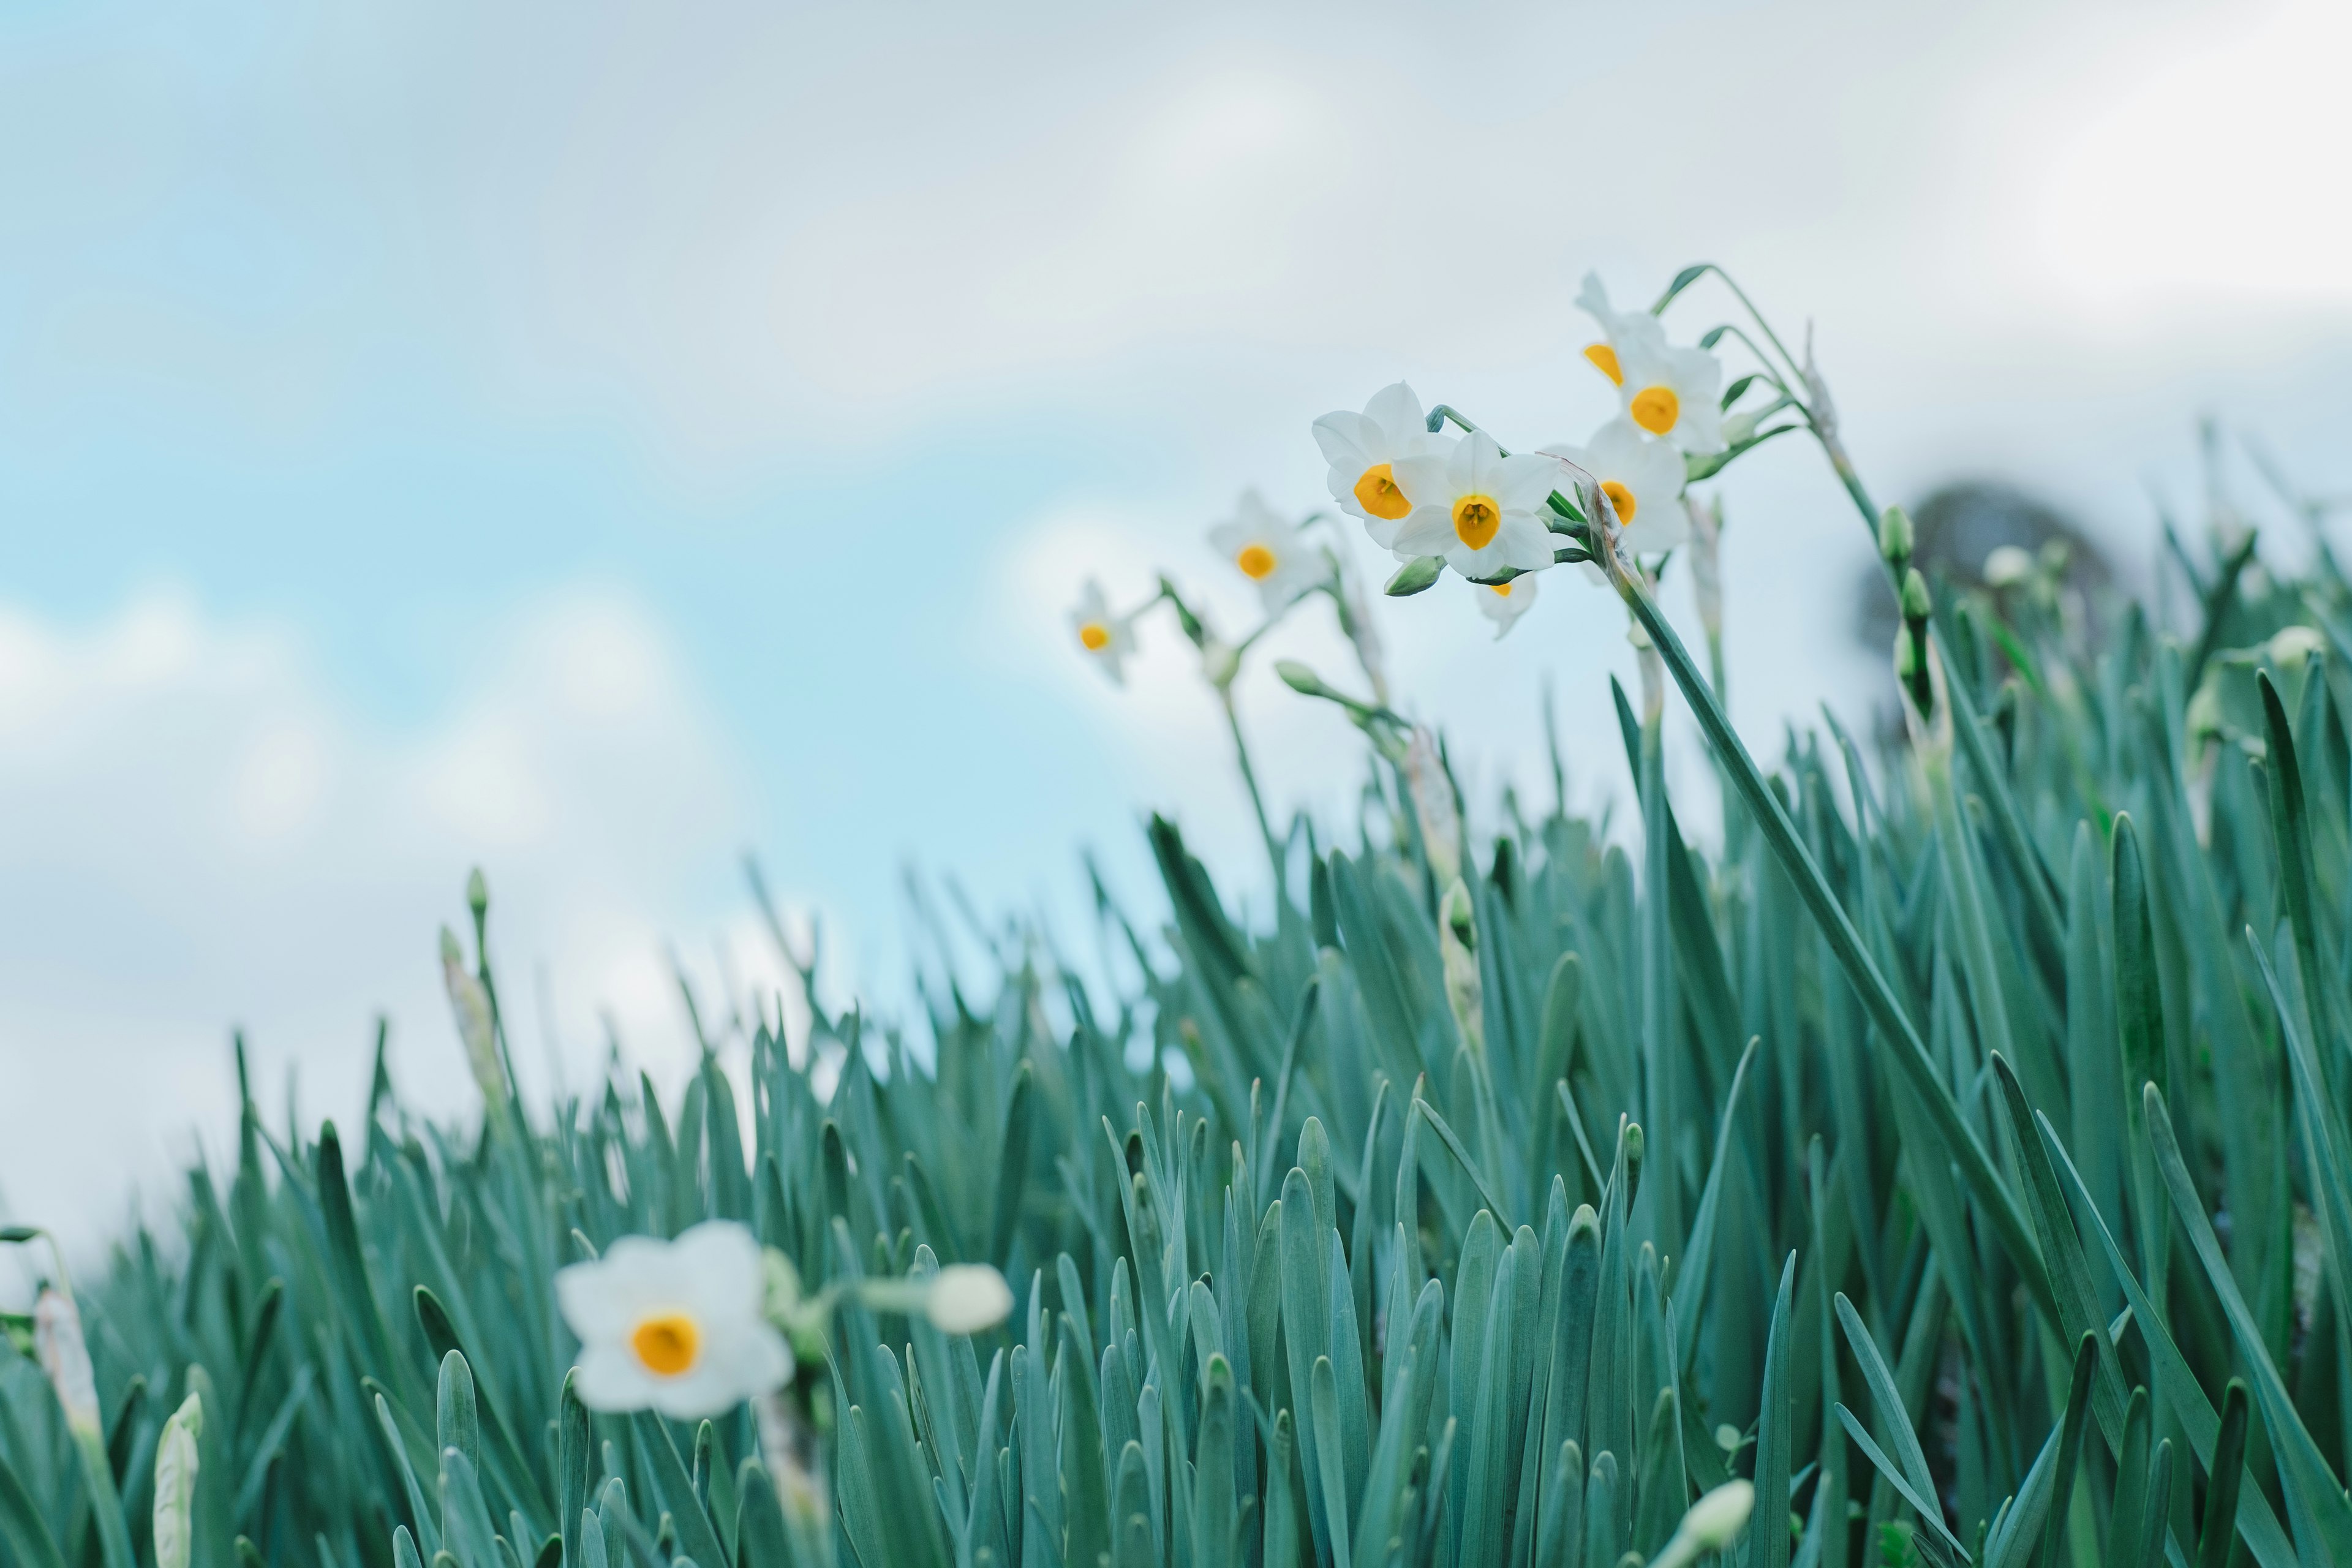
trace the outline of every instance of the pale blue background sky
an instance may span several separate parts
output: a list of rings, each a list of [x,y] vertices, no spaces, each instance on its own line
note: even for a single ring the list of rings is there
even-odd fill
[[[163,1171],[227,1104],[225,1027],[246,1023],[269,1082],[299,1062],[308,1109],[350,1115],[373,1010],[393,1010],[399,1071],[432,1104],[465,1098],[430,954],[470,863],[489,868],[510,984],[545,973],[525,1025],[578,1075],[593,1069],[603,1006],[659,1074],[685,1059],[660,953],[674,940],[710,988],[763,974],[734,857],[756,847],[782,896],[840,929],[845,970],[892,993],[904,973],[898,868],[956,873],[986,905],[1075,910],[1076,847],[1092,842],[1139,893],[1139,811],[1171,808],[1238,879],[1253,863],[1216,721],[1164,626],[1129,693],[1112,693],[1066,646],[1062,606],[1090,568],[1131,595],[1165,563],[1244,626],[1246,602],[1199,542],[1244,483],[1298,510],[1321,499],[1308,422],[1402,374],[1523,441],[1581,437],[1607,411],[1570,300],[1588,266],[1635,300],[1699,255],[1730,263],[1792,331],[1811,316],[1858,454],[1888,500],[1966,471],[2034,483],[2145,559],[2147,479],[2185,490],[2190,419],[2207,407],[2259,428],[2318,485],[2352,489],[2341,437],[2352,357],[2347,23],[2331,5],[1731,4],[1503,8],[346,5],[173,6],[21,1],[0,10],[0,1210],[89,1224]],[[1499,647],[1460,595],[1390,606],[1383,623],[1412,705],[1445,723],[1484,791],[1534,772],[1538,682],[1555,677],[1586,799],[1617,781],[1603,671],[1628,666],[1613,611],[1567,576]],[[1735,711],[1756,736],[1874,678],[1841,640],[1856,526],[1813,455],[1787,444],[1728,476]],[[1353,734],[1256,679],[1244,688],[1276,799],[1334,805],[1359,772]],[[1306,627],[1290,650],[1332,662],[1327,633]]]

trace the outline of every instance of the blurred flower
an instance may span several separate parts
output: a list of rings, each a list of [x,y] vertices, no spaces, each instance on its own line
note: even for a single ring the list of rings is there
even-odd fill
[[[1373,541],[1383,548],[1394,549],[1397,537],[1412,507],[1396,479],[1396,465],[1406,458],[1445,451],[1453,443],[1429,431],[1421,404],[1408,384],[1400,381],[1375,395],[1361,413],[1336,411],[1314,422],[1314,436],[1329,468],[1326,479],[1333,498],[1345,510],[1364,521]]]
[[[611,1412],[652,1408],[678,1420],[716,1415],[791,1381],[794,1364],[782,1335],[764,1315],[765,1278],[760,1247],[747,1227],[729,1220],[695,1225],[672,1242],[634,1236],[618,1239],[601,1259],[566,1266],[555,1277],[558,1306],[583,1345],[575,1390],[589,1408]]]
[[[1496,637],[1498,641],[1532,605],[1538,592],[1537,577],[1532,574],[1523,574],[1505,584],[1471,585],[1481,614],[1496,625]]]
[[[2004,544],[1995,548],[1986,556],[1981,575],[1989,587],[2003,589],[2023,583],[2033,574],[2033,559],[2027,551],[2014,544]]]
[[[1647,312],[1622,312],[1613,310],[1596,274],[1587,274],[1578,304],[1601,325],[1607,341],[1586,348],[1585,355],[1617,385],[1627,414],[1643,431],[1666,439],[1685,454],[1707,455],[1726,450],[1719,398],[1722,382],[1721,364],[1707,349],[1675,347],[1667,341],[1662,322]]]
[[[2297,668],[2311,658],[2325,651],[2327,638],[2319,629],[2305,624],[2291,624],[2274,634],[2266,643],[2266,651],[2273,663],[2284,668]]]
[[[42,1288],[33,1314],[37,1358],[72,1430],[80,1437],[102,1434],[102,1423],[90,1361],[79,1314],[72,1298],[54,1287]]]
[[[943,1267],[930,1283],[924,1308],[926,1317],[942,1332],[967,1335],[982,1331],[1004,1321],[1013,1310],[1013,1296],[1002,1273],[992,1266],[959,1264]]]
[[[1071,624],[1080,646],[1100,664],[1113,682],[1124,684],[1124,661],[1136,651],[1132,631],[1126,618],[1112,616],[1099,582],[1090,578],[1084,584],[1076,606],[1071,611]]]
[[[1589,472],[1608,498],[1622,530],[1615,545],[1621,552],[1635,556],[1660,554],[1687,540],[1691,527],[1684,509],[1675,504],[1684,492],[1685,467],[1681,454],[1669,443],[1646,437],[1630,418],[1622,416],[1602,426],[1583,447],[1562,444],[1538,448],[1539,454],[1560,458]]]
[[[1473,579],[1498,574],[1507,568],[1535,572],[1553,564],[1554,544],[1549,527],[1547,499],[1559,482],[1559,471],[1555,460],[1528,453],[1504,457],[1495,440],[1482,432],[1474,432],[1448,451],[1405,458],[1395,465],[1396,479],[1414,507],[1396,534],[1394,549],[1408,555],[1442,555],[1455,571]]]
[[[1734,1479],[1703,1495],[1690,1507],[1667,1544],[1653,1561],[1653,1568],[1684,1568],[1704,1554],[1723,1552],[1731,1546],[1747,1525],[1755,1506],[1755,1486],[1746,1479]]]
[[[200,1394],[192,1391],[166,1423],[158,1444],[154,1464],[152,1534],[158,1568],[189,1568],[192,1553],[192,1519],[199,1462],[198,1438],[203,1426],[203,1405]]]
[[[1213,528],[1208,536],[1213,546],[1255,584],[1268,615],[1286,607],[1297,595],[1318,584],[1327,574],[1326,565],[1297,525],[1276,515],[1254,489],[1242,493],[1234,518]]]
[[[440,931],[440,954],[446,985],[470,1068],[487,1106],[494,1110],[505,1102],[506,1078],[496,1044],[494,1016],[488,992],[478,977],[467,967],[459,942],[446,925]]]

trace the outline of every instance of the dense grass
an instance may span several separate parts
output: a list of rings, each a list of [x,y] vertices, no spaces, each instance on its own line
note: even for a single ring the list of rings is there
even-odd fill
[[[1103,898],[1100,929],[1137,983],[1091,989],[1032,932],[995,931],[986,994],[929,975],[928,1015],[902,1032],[810,1000],[816,1020],[799,1066],[763,1026],[720,1029],[678,1103],[620,1076],[590,1100],[527,1108],[503,1093],[494,1049],[480,1126],[441,1127],[408,1115],[381,1065],[367,1115],[349,1129],[268,1126],[248,1094],[234,1171],[193,1173],[174,1234],[135,1237],[80,1288],[103,1416],[102,1440],[78,1449],[22,1330],[0,1352],[0,1568],[131,1568],[154,1562],[154,1460],[166,1419],[193,1394],[203,1410],[189,1567],[447,1568],[884,1565],[1585,1564],[1656,1554],[1698,1493],[1739,1475],[1764,1499],[1737,1555],[1748,1564],[2352,1563],[2347,1468],[2352,1242],[2352,778],[2349,590],[2331,564],[2253,596],[2239,552],[2194,572],[2205,620],[2176,639],[2126,605],[2088,630],[2046,573],[1994,598],[1946,593],[1936,612],[1952,708],[1989,716],[1957,749],[1931,733],[1874,772],[1843,731],[1795,738],[1764,795],[1738,790],[1720,830],[1686,837],[1663,787],[1654,733],[1623,710],[1642,829],[1633,856],[1587,819],[1519,800],[1470,824],[1460,891],[1399,769],[1382,763],[1354,839],[1335,848],[1290,826],[1291,885],[1269,930],[1239,926],[1171,825],[1151,826],[1168,911],[1140,926]],[[814,1450],[770,1473],[748,1410],[696,1426],[587,1414],[563,1395],[573,1347],[551,1301],[554,1268],[628,1232],[669,1234],[710,1215],[745,1221],[812,1281],[992,1260],[1016,1284],[1013,1321],[974,1342],[847,1305],[801,1384]]]

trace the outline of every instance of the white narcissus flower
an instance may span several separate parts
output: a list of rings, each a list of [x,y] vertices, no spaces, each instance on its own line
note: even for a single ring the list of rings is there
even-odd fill
[[[2011,587],[2025,582],[2034,574],[2033,557],[2023,549],[2013,544],[2004,544],[1994,548],[1987,556],[1981,571],[1982,578],[1989,586],[1998,589]]]
[[[2303,624],[2293,624],[2282,628],[2268,640],[2264,649],[2273,662],[2284,668],[2297,668],[2313,657],[2325,651],[2327,646],[2326,636],[2317,628]]]
[[[1278,611],[1326,576],[1326,564],[1297,525],[1276,514],[1254,489],[1242,493],[1234,518],[1213,528],[1208,536],[1213,548],[1255,584],[1268,614]]]
[[[1475,431],[1447,451],[1404,458],[1394,464],[1397,481],[1413,504],[1391,548],[1407,556],[1441,555],[1454,571],[1474,579],[1496,575],[1510,568],[1534,573],[1553,564],[1555,545],[1548,525],[1548,498],[1559,481],[1560,470],[1555,460],[1530,453],[1505,457],[1491,437]]]
[[[1619,311],[1613,309],[1597,272],[1586,273],[1577,304],[1601,326],[1603,340],[1585,347],[1583,356],[1621,389],[1624,383],[1623,362],[1629,352],[1664,346],[1664,329],[1657,318],[1645,311]]]
[[[693,1226],[672,1242],[635,1236],[621,1237],[600,1259],[566,1266],[554,1277],[558,1306],[583,1345],[575,1389],[584,1405],[600,1411],[652,1409],[677,1420],[718,1415],[790,1382],[794,1366],[782,1334],[762,1312],[765,1286],[760,1245],[747,1227],[729,1220]]]
[[[1112,615],[1099,583],[1090,577],[1083,586],[1078,603],[1070,615],[1071,626],[1081,647],[1098,662],[1115,683],[1124,684],[1124,662],[1135,652],[1135,642],[1128,619]]]
[[[1504,584],[1471,585],[1481,613],[1496,626],[1496,637],[1498,641],[1531,606],[1537,595],[1538,582],[1534,574],[1524,574]]]
[[[924,1304],[925,1316],[942,1332],[965,1335],[981,1332],[1006,1320],[1013,1308],[1013,1296],[1001,1271],[989,1265],[953,1264],[941,1268],[929,1284]]]
[[[1678,502],[1684,490],[1685,470],[1682,455],[1671,444],[1645,437],[1629,417],[1621,416],[1601,426],[1582,447],[1560,443],[1538,449],[1540,455],[1557,458],[1588,472],[1608,498],[1622,531],[1615,543],[1619,552],[1635,556],[1660,554],[1683,543],[1690,535],[1688,517]]]
[[[1374,395],[1362,412],[1335,411],[1314,422],[1314,436],[1329,467],[1326,480],[1332,497],[1346,511],[1364,521],[1371,538],[1382,548],[1391,548],[1412,507],[1396,479],[1395,466],[1406,458],[1445,451],[1452,444],[1444,436],[1431,434],[1420,402],[1408,384],[1399,382]]]
[[[1644,312],[1620,312],[1612,310],[1596,275],[1587,275],[1579,304],[1601,324],[1608,342],[1588,348],[1585,354],[1617,385],[1627,414],[1643,431],[1666,439],[1685,455],[1709,455],[1726,450],[1719,401],[1722,384],[1721,363],[1707,349],[1672,346],[1655,317]]]

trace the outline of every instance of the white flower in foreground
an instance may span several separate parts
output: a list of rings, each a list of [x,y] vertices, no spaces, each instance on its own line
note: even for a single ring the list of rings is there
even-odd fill
[[[1374,542],[1390,550],[1412,507],[1396,479],[1395,466],[1406,458],[1445,451],[1452,444],[1444,436],[1430,434],[1422,405],[1408,384],[1400,381],[1375,395],[1361,413],[1337,410],[1314,422],[1314,436],[1329,467],[1326,480],[1332,497],[1346,511],[1364,521]]]
[[[1498,641],[1531,606],[1537,595],[1538,581],[1534,574],[1524,574],[1504,584],[1471,585],[1481,613],[1496,626],[1496,637]]]
[[[761,1247],[748,1228],[732,1221],[711,1221],[691,1227],[672,1242],[635,1236],[620,1238],[600,1259],[566,1266],[555,1277],[558,1306],[583,1345],[575,1389],[585,1406],[608,1412],[651,1408],[677,1420],[716,1415],[791,1381],[794,1366],[782,1337],[763,1313],[764,1282]]]
[[[1683,456],[1670,444],[1645,437],[1629,417],[1619,417],[1601,426],[1584,447],[1561,444],[1541,447],[1538,454],[1560,458],[1588,472],[1608,498],[1621,529],[1616,544],[1619,552],[1633,556],[1656,555],[1682,544],[1691,534],[1687,514],[1679,502],[1685,483]]]
[[[167,1421],[161,1436],[154,1460],[152,1534],[158,1568],[189,1568],[192,1553],[192,1517],[200,1458],[197,1442],[203,1426],[203,1406],[200,1395],[193,1391]]]
[[[1004,1321],[1013,1309],[1013,1295],[1000,1270],[990,1265],[953,1264],[941,1268],[929,1284],[923,1307],[925,1316],[942,1332],[967,1335],[981,1332]]]
[[[1612,310],[1596,275],[1588,274],[1578,303],[1601,325],[1608,341],[1587,348],[1586,354],[1618,387],[1626,413],[1642,430],[1670,441],[1685,454],[1707,455],[1726,450],[1721,407],[1722,368],[1716,356],[1706,349],[1676,347],[1668,342],[1662,323],[1646,312],[1622,312]]]
[[[1587,272],[1577,304],[1601,327],[1602,341],[1586,346],[1582,355],[1620,388],[1624,384],[1623,361],[1629,353],[1664,347],[1664,324],[1647,311],[1619,311],[1612,308],[1598,273]]]
[[[1112,615],[1102,589],[1097,581],[1088,578],[1070,616],[1072,628],[1082,648],[1095,658],[1115,683],[1124,684],[1124,661],[1136,651],[1131,628],[1125,618]]]
[[[1269,615],[1285,607],[1299,594],[1317,584],[1326,574],[1326,565],[1299,526],[1276,514],[1254,489],[1240,495],[1234,518],[1213,528],[1208,534],[1212,546],[1255,584]]]
[[[1395,464],[1397,481],[1414,506],[1397,534],[1393,548],[1404,556],[1442,555],[1454,570],[1474,579],[1496,575],[1508,567],[1533,573],[1553,564],[1555,545],[1548,523],[1548,499],[1561,479],[1555,460],[1533,454],[1502,455],[1496,442],[1482,432],[1474,432],[1445,453],[1409,457]]]
[[[1734,1479],[1701,1496],[1686,1512],[1666,1546],[1653,1560],[1651,1568],[1685,1568],[1703,1554],[1723,1552],[1736,1542],[1753,1511],[1755,1498],[1754,1483],[1743,1479]]]

